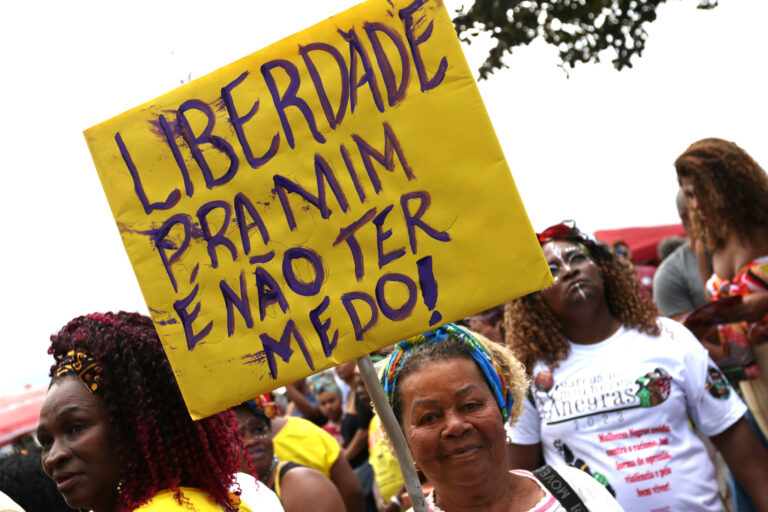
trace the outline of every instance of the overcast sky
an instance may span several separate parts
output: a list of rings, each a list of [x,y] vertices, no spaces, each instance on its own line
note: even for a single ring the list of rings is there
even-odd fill
[[[29,383],[44,384],[50,360],[46,353],[49,336],[74,316],[93,311],[146,309],[83,138],[82,130],[175,88],[182,79],[199,77],[357,3],[346,0],[227,1],[161,0],[124,2],[73,0],[69,1],[7,2],[0,9],[0,97],[3,101],[0,137],[4,182],[0,190],[3,235],[2,319],[6,335],[0,346],[0,393],[7,393]],[[539,43],[515,51],[506,69],[478,84],[534,228],[538,230],[569,217],[586,230],[677,223],[674,200],[677,188],[672,161],[694,140],[713,135],[736,141],[764,166],[768,163],[767,130],[768,112],[764,25],[768,17],[768,3],[763,0],[725,0],[713,11],[696,10],[697,0],[670,0],[658,10],[658,20],[650,26],[646,51],[632,69],[615,72],[608,53],[600,64],[579,65],[567,76],[557,65],[556,50]],[[481,65],[485,48],[482,43],[464,47],[473,70]],[[452,13],[462,2],[445,0]]]

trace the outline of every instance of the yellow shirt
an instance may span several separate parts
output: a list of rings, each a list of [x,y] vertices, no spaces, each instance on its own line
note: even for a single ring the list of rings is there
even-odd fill
[[[175,496],[175,490],[164,490],[159,492],[147,503],[135,510],[135,512],[142,511],[162,512],[169,511],[213,512],[222,512],[223,510],[221,506],[210,498],[206,492],[198,489],[186,487],[180,487],[183,495],[189,503],[179,504]],[[244,503],[237,504],[239,512],[253,512]]]
[[[403,484],[403,478],[397,460],[392,453],[385,438],[379,417],[376,414],[372,419],[369,426],[369,462],[373,468],[375,478],[380,490],[383,499],[385,503],[389,503],[391,497],[396,494]]]
[[[326,476],[330,477],[331,468],[338,458],[340,453],[340,447],[337,441],[324,430],[307,420],[297,417],[288,417],[284,426],[273,439],[274,452],[280,460],[294,462],[318,470]]]

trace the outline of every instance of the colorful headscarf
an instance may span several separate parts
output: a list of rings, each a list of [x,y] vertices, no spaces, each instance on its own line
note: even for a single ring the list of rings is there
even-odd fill
[[[278,406],[272,399],[270,393],[266,393],[256,397],[252,400],[245,401],[242,405],[245,405],[253,414],[264,418],[270,420],[278,416]]]
[[[307,384],[313,396],[317,399],[320,393],[325,392],[335,393],[339,398],[343,397],[341,391],[335,379],[333,370],[325,370],[307,378]]]
[[[55,377],[60,377],[68,375],[75,375],[83,383],[90,393],[95,393],[102,383],[102,379],[100,375],[101,367],[97,360],[90,356],[86,351],[79,349],[75,349],[69,351],[59,364],[55,371]]]
[[[449,338],[455,338],[464,342],[471,350],[472,357],[481,370],[496,400],[505,422],[509,417],[514,400],[500,369],[485,346],[467,330],[455,324],[448,324],[439,328],[398,343],[390,356],[381,378],[381,382],[390,404],[393,404],[397,384],[396,379],[397,372],[413,349],[422,343],[438,343]]]

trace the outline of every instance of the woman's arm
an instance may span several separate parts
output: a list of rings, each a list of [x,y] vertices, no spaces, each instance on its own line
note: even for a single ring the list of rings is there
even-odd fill
[[[722,433],[712,437],[712,441],[721,453],[736,479],[746,491],[758,510],[768,510],[768,488],[765,484],[765,477],[768,473],[768,453],[761,445],[745,418],[742,418]]]
[[[539,467],[542,455],[541,448],[541,443],[537,443],[532,445],[527,445],[508,443],[507,446],[509,469],[522,469],[531,471]]]
[[[359,480],[345,457],[340,455],[332,466],[330,472],[330,478],[339,491],[346,507],[346,512],[363,512],[365,504],[363,490]]]
[[[346,459],[351,460],[362,452],[368,445],[368,431],[362,428],[358,428],[350,442],[342,450]]]
[[[286,512],[303,512],[310,509],[314,512],[345,512],[345,506],[339,491],[331,481],[322,474],[310,468],[300,467],[288,471],[281,481],[281,500]]]
[[[286,393],[296,407],[303,415],[307,419],[317,424],[319,423],[323,423],[325,418],[317,405],[313,404],[292,384],[285,385]]]
[[[763,319],[768,313],[768,291],[764,292],[758,292],[743,296],[741,302],[730,307],[720,311],[720,316],[724,319],[730,322],[745,321],[750,322],[757,322]]]

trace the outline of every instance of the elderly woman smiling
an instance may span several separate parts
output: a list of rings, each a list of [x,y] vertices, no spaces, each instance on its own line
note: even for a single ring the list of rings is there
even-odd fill
[[[404,433],[415,463],[434,486],[434,492],[426,499],[430,510],[452,512],[474,511],[507,512],[528,511],[545,512],[566,510],[534,474],[525,471],[509,470],[505,440],[505,421],[514,422],[520,413],[528,384],[523,367],[506,348],[458,326],[450,324],[436,330],[397,344],[384,370],[382,384]],[[563,467],[556,469],[590,510],[622,510],[603,487],[584,473],[573,468]]]

